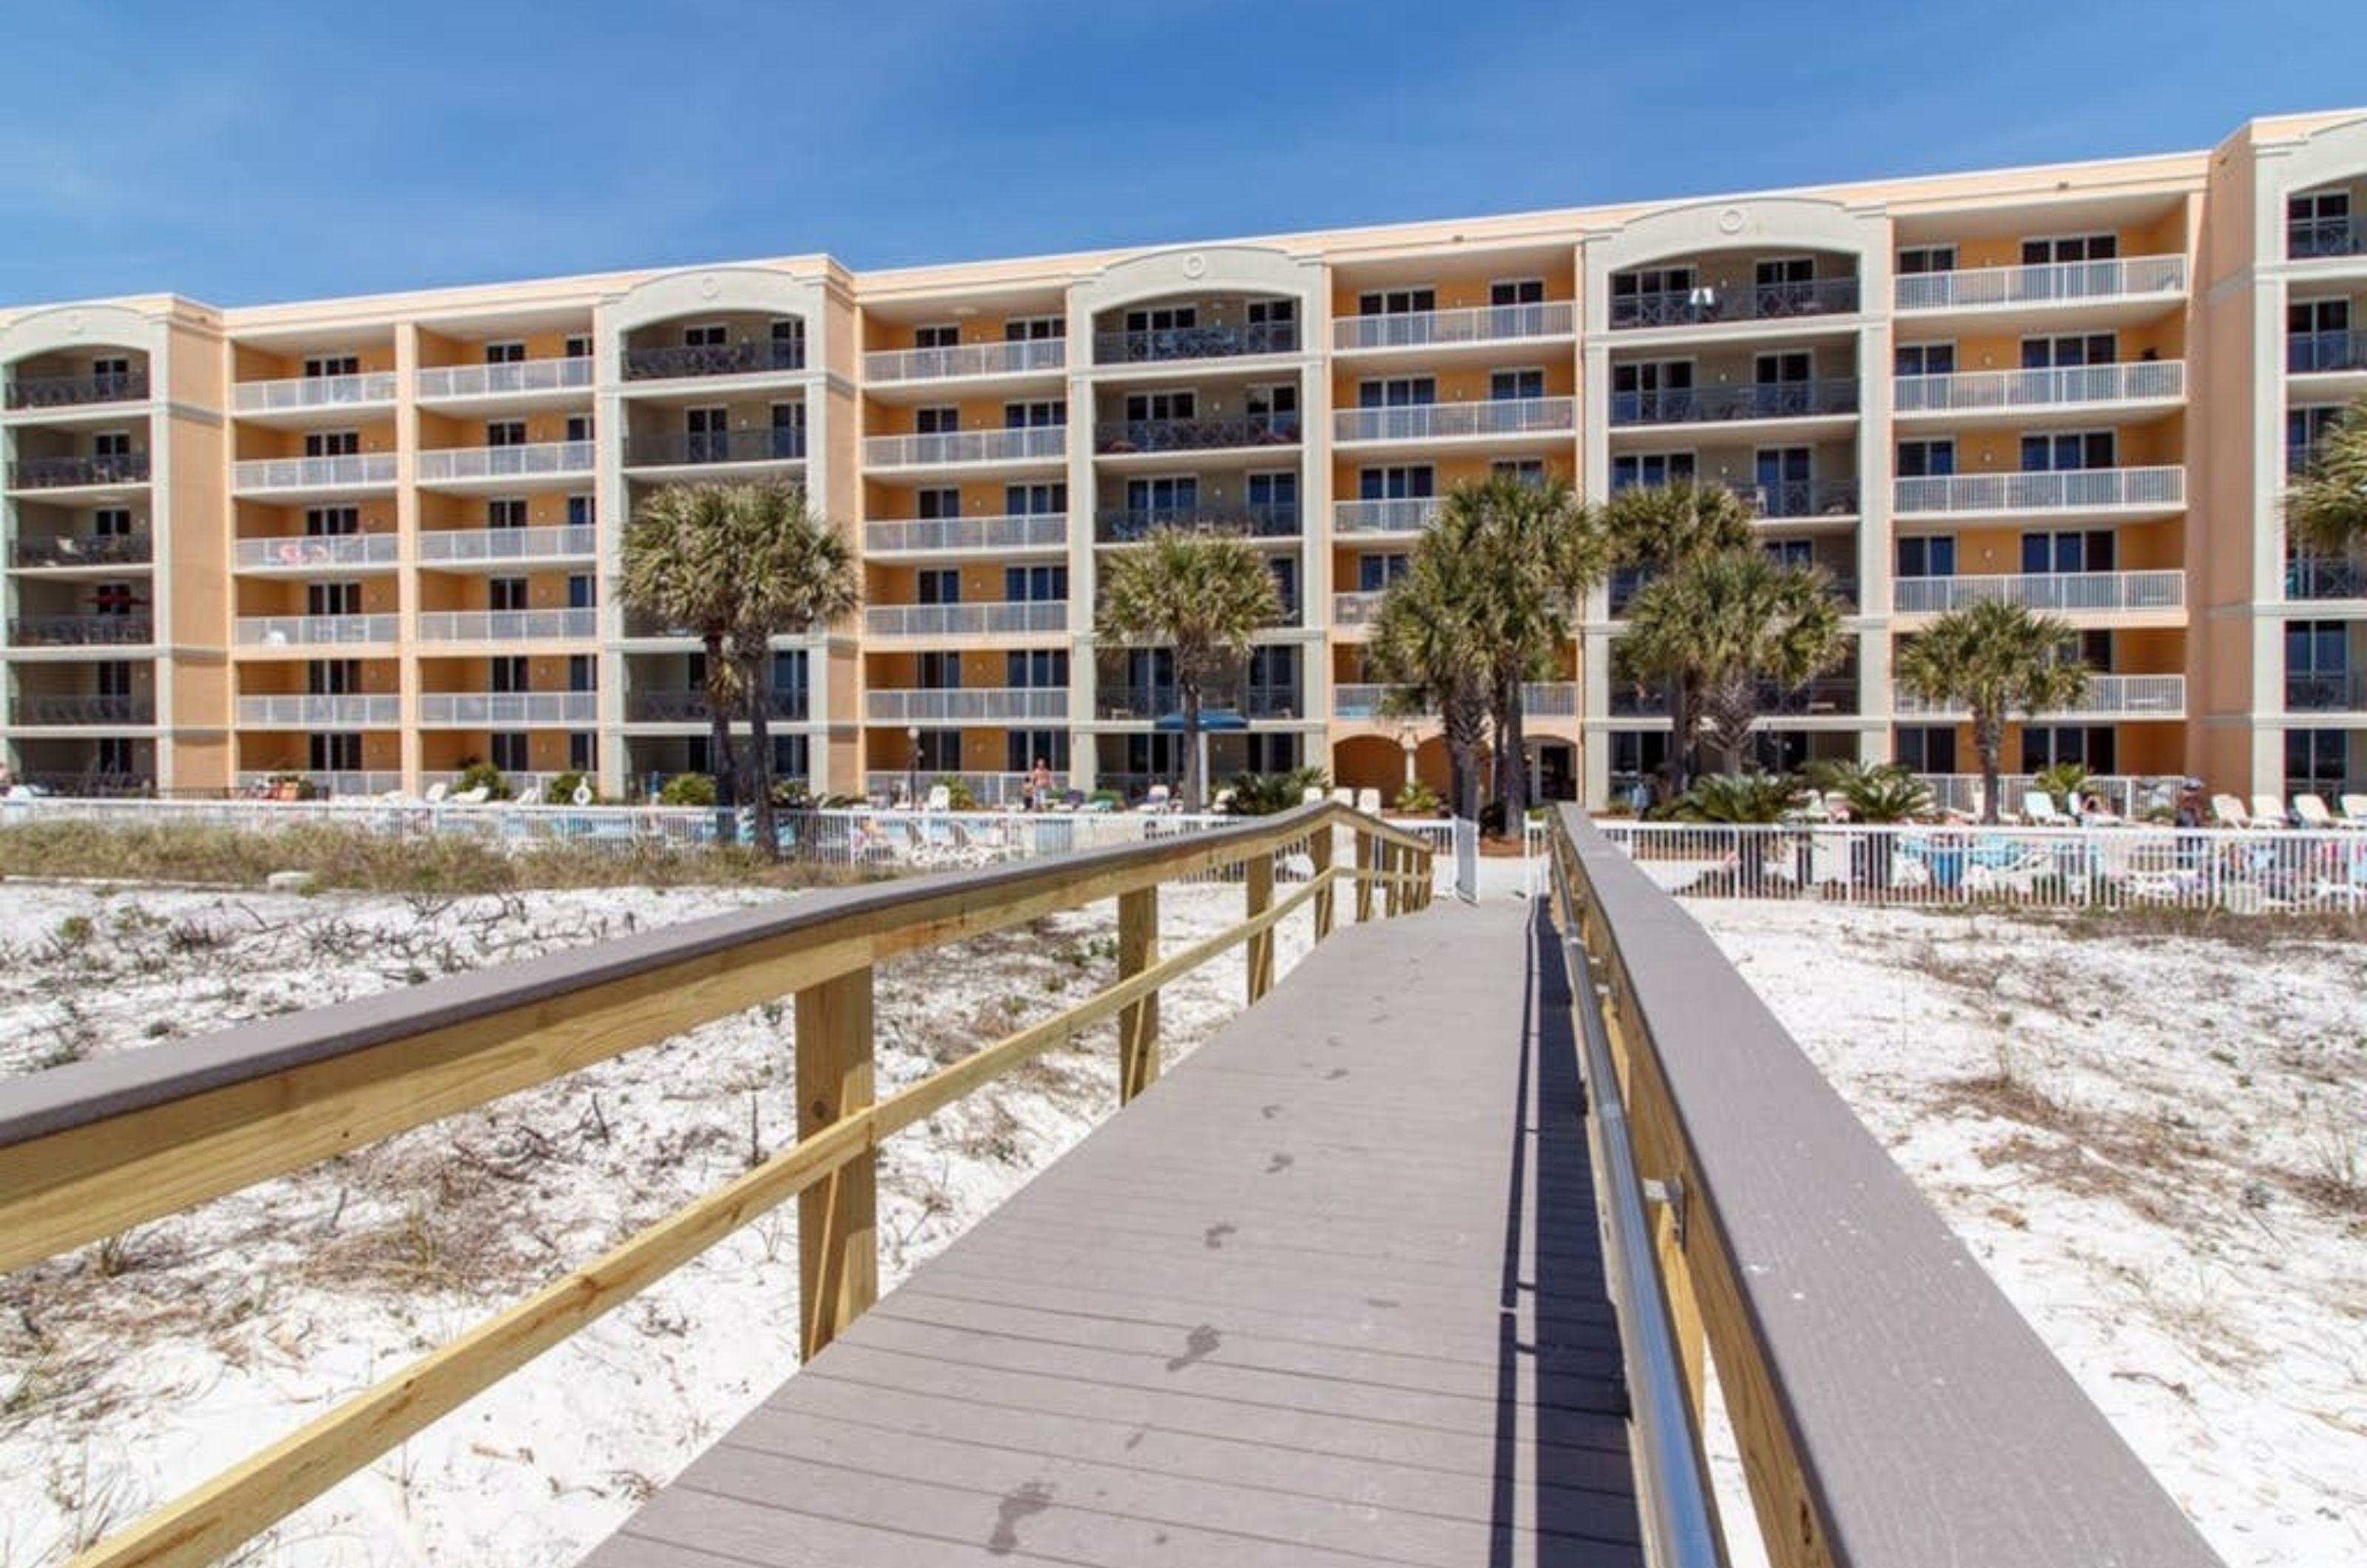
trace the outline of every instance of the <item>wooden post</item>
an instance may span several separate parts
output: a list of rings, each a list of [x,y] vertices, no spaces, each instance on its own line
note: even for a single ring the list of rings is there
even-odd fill
[[[1332,870],[1334,858],[1334,829],[1328,820],[1310,839],[1309,851],[1315,876],[1324,881],[1314,900],[1314,939],[1319,942],[1331,934],[1334,921],[1334,889],[1329,880]]]
[[[1385,878],[1383,909],[1385,918],[1394,919],[1400,913],[1402,900],[1400,872],[1402,852],[1395,843],[1385,840],[1378,847],[1378,867]]]
[[[1274,980],[1274,936],[1271,926],[1249,937],[1247,947],[1247,976],[1248,1001],[1254,1004],[1270,990]],[[1253,854],[1246,863],[1247,914],[1253,917],[1266,911],[1274,902],[1274,854],[1269,850]]]
[[[1358,923],[1367,923],[1374,919],[1374,884],[1369,874],[1376,869],[1375,841],[1369,833],[1357,831],[1354,838],[1354,852],[1355,867],[1359,874],[1355,886],[1355,913]]]
[[[1147,1090],[1159,1076],[1159,998],[1156,992],[1121,1010],[1119,1020],[1119,1093],[1122,1106]],[[1118,901],[1118,973],[1121,979],[1139,974],[1156,961],[1158,928],[1158,890],[1156,885],[1120,894]]]
[[[801,1353],[809,1360],[876,1302],[878,1294],[876,1229],[876,1156],[867,1152],[852,1159],[826,1180],[798,1195]],[[800,1139],[810,1135],[874,1103],[873,1031],[873,972],[868,966],[796,993],[795,1079]]]

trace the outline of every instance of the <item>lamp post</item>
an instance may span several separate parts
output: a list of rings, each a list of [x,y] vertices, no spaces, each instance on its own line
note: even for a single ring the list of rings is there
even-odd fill
[[[907,735],[911,747],[907,795],[908,806],[916,809],[919,803],[917,778],[922,758],[920,739],[921,732],[917,725],[908,726]]]
[[[1404,784],[1410,786],[1416,782],[1416,758],[1419,741],[1417,726],[1408,721],[1398,726],[1397,738],[1404,757]]]

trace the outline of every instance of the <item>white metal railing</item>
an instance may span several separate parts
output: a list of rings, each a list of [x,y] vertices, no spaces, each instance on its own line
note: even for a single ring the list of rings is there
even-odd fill
[[[1909,578],[1895,579],[1893,611],[1899,615],[1938,615],[1978,603],[2003,602],[2044,612],[2078,613],[2169,610],[2182,607],[2185,602],[2185,574],[2180,570],[2136,571]]]
[[[1332,600],[1332,620],[1335,625],[1347,626],[1366,625],[1377,612],[1386,593],[1376,591],[1334,593]]]
[[[235,491],[266,491],[289,490],[325,490],[393,486],[397,478],[397,457],[391,453],[246,460],[235,462],[232,475]]]
[[[419,722],[425,726],[480,728],[585,726],[598,722],[598,695],[592,692],[551,692],[544,693],[426,693],[418,697]]]
[[[422,483],[476,479],[589,475],[595,460],[595,445],[589,440],[510,446],[434,449],[417,454],[417,479]]]
[[[398,726],[401,719],[401,698],[392,694],[271,694],[239,696],[235,708],[238,726],[255,728],[384,728]]]
[[[871,554],[931,551],[1043,549],[1061,547],[1066,543],[1069,520],[1065,513],[870,522],[865,526],[865,549]]]
[[[1574,717],[1579,710],[1579,688],[1575,682],[1531,682],[1522,685],[1523,714],[1540,717]],[[1338,683],[1333,686],[1332,711],[1334,718],[1343,720],[1370,720],[1383,716],[1383,701],[1390,687],[1380,683]]]
[[[866,696],[866,715],[873,722],[979,722],[1058,720],[1068,717],[1070,695],[1065,687],[1042,688],[921,689],[871,690]]]
[[[368,615],[274,616],[242,616],[233,625],[237,645],[265,647],[391,643],[398,639],[400,617],[391,614]]]
[[[2185,468],[2176,466],[1900,478],[1895,481],[1894,513],[2021,513],[2104,508],[2182,506],[2185,499]]]
[[[2179,674],[2090,674],[2085,694],[2073,705],[2038,716],[2044,721],[2092,717],[2180,717],[2185,713],[2185,677]],[[1968,711],[1961,705],[1935,704],[1894,688],[1893,709],[1898,717],[1964,716]]]
[[[415,394],[422,401],[589,389],[595,381],[595,362],[590,356],[569,356],[503,363],[421,368],[416,374]]]
[[[1341,535],[1417,533],[1427,528],[1437,514],[1442,498],[1429,497],[1344,501],[1335,503],[1334,532]]]
[[[2100,774],[2088,776],[2080,784],[2079,795],[2098,796],[2112,814],[2134,820],[2148,812],[2174,812],[2183,780],[2178,777]],[[1915,776],[1931,792],[1933,810],[1976,817],[1982,814],[1981,775],[1975,773],[1920,773]],[[2022,816],[2028,796],[2041,788],[2033,775],[2001,773],[1999,784],[2000,815],[2010,818]]]
[[[1031,775],[1025,773],[943,773],[928,770],[878,770],[865,773],[865,794],[873,799],[889,800],[900,799],[915,785],[923,801],[933,788],[959,781],[981,805],[999,807],[1021,804],[1025,800]],[[1064,794],[1070,786],[1069,774],[1062,772],[1052,776],[1055,794]]]
[[[424,563],[447,563],[554,559],[594,556],[597,549],[597,531],[593,525],[584,525],[468,530],[432,530],[419,535],[419,557]]]
[[[863,457],[867,467],[892,468],[1056,459],[1065,457],[1069,434],[1065,425],[1042,426],[866,437]]]
[[[1902,311],[2089,301],[2118,297],[2176,296],[2186,291],[2188,268],[2183,255],[2155,255],[2089,262],[1975,268],[1948,272],[1899,275],[1895,281],[1896,307]]]
[[[896,382],[1018,374],[1059,370],[1066,366],[1066,339],[1053,338],[997,342],[945,347],[866,353],[863,372],[867,381]]]
[[[350,375],[298,378],[234,383],[232,395],[233,412],[242,415],[391,402],[397,395],[397,378],[393,372],[373,372]]]
[[[242,771],[235,775],[237,788],[243,794],[257,795],[283,777],[300,777],[328,798],[309,803],[151,802],[142,804],[169,807],[173,809],[143,818],[119,810],[97,813],[77,810],[73,815],[118,822],[164,821],[222,823],[245,826],[233,813],[250,812],[266,806],[276,818],[287,812],[289,826],[300,821],[360,825],[354,801],[338,804],[335,798],[392,795],[402,790],[402,774],[392,771],[333,771],[289,769],[273,772]]]
[[[1898,412],[1958,412],[2183,398],[2185,391],[2185,365],[2174,359],[2078,367],[1897,377],[1894,383],[1894,409]]]
[[[1057,633],[1068,628],[1069,606],[1066,601],[1018,601],[950,604],[872,606],[865,611],[866,629],[871,635],[889,637]]]
[[[422,612],[418,617],[418,636],[425,642],[457,642],[591,638],[597,635],[598,612],[591,607],[539,610],[465,612]]]
[[[399,537],[391,533],[328,536],[292,536],[265,538],[243,538],[236,541],[236,563],[243,569],[295,569],[324,567],[391,566],[399,556]]]
[[[1490,400],[1443,404],[1417,404],[1342,410],[1335,414],[1335,441],[1401,441],[1515,435],[1569,432],[1575,429],[1575,400],[1568,398]]]
[[[1574,332],[1574,306],[1566,300],[1392,314],[1364,315],[1337,319],[1334,324],[1334,346],[1342,351],[1407,347],[1427,347],[1569,335]]]

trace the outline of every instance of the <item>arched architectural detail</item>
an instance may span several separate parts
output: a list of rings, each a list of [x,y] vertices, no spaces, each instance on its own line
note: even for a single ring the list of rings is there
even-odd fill
[[[610,332],[620,333],[672,320],[721,312],[755,312],[803,318],[810,336],[821,327],[825,297],[821,281],[785,272],[753,267],[714,267],[670,273],[636,285],[611,301],[606,312]]]
[[[2279,199],[2326,183],[2367,175],[2367,118],[2361,118],[2324,128],[2307,137],[2280,161],[2278,167]]]
[[[1837,202],[1782,197],[1693,203],[1656,211],[1590,240],[1585,248],[1591,288],[1607,289],[1609,275],[1665,259],[1730,250],[1799,249],[1878,257],[1887,254],[1889,224],[1879,213],[1850,209]]]
[[[152,362],[161,359],[168,337],[165,319],[124,307],[102,305],[72,305],[40,310],[19,318],[0,331],[0,366],[12,366],[27,358],[55,352],[118,348],[143,351],[152,356]]]
[[[1117,262],[1075,285],[1072,302],[1087,315],[1144,300],[1169,297],[1234,293],[1285,295],[1298,298],[1310,311],[1321,299],[1321,262],[1266,247],[1218,245],[1178,248]]]

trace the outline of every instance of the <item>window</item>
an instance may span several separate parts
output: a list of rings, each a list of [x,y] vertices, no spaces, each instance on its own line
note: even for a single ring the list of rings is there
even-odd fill
[[[1005,601],[1010,602],[1050,603],[1065,601],[1068,596],[1068,568],[1064,564],[1005,568]]]
[[[1174,734],[1128,735],[1125,742],[1125,772],[1155,779],[1173,778],[1181,773],[1183,762],[1183,736]]]
[[[360,533],[359,508],[352,506],[309,507],[305,513],[305,533],[308,537],[350,536]]]
[[[596,498],[588,494],[574,494],[565,498],[565,518],[567,525],[572,527],[592,527],[596,525],[597,517]]]
[[[490,691],[500,694],[519,694],[531,692],[530,661],[526,656],[497,656],[489,660],[491,682]]]
[[[1435,379],[1429,377],[1411,377],[1365,380],[1358,384],[1358,406],[1365,408],[1425,406],[1435,402]]]
[[[104,615],[129,615],[133,609],[145,603],[134,583],[128,581],[103,581],[94,585],[91,594],[91,608],[94,614]]]
[[[776,695],[787,699],[795,707],[802,707],[809,694],[809,667],[807,654],[802,650],[774,650],[770,687]]]
[[[959,431],[959,411],[957,407],[946,406],[929,406],[916,409],[914,428],[917,433],[923,434],[951,434]]]
[[[1813,451],[1805,446],[1759,449],[1753,457],[1758,505],[1764,516],[1795,517],[1808,515],[1813,509]]]
[[[1956,773],[1956,732],[1952,727],[1901,727],[1896,732],[1895,760],[1910,772],[1922,774],[1951,774]]]
[[[1546,298],[1545,282],[1541,277],[1492,281],[1489,287],[1489,302],[1491,306],[1500,307],[1543,303]]]
[[[2036,472],[2110,468],[2115,466],[2116,436],[2112,431],[2026,435],[2021,439],[2022,468],[2023,472]]]
[[[1298,562],[1295,557],[1284,556],[1270,558],[1268,564],[1282,606],[1285,622],[1296,625],[1299,608],[1298,586]]]
[[[1298,399],[1298,388],[1295,382],[1249,387],[1245,389],[1244,403],[1245,412],[1251,419],[1270,422],[1278,432],[1295,434]]]
[[[527,445],[527,428],[524,420],[489,421],[484,427],[484,446],[491,447],[507,447]]]
[[[574,693],[589,693],[596,690],[596,660],[595,656],[579,654],[569,656],[567,663],[568,691]]]
[[[579,334],[565,337],[562,347],[562,356],[571,359],[591,358],[594,355],[594,344],[591,336]]]
[[[768,338],[774,344],[793,349],[795,354],[776,356],[776,364],[801,364],[807,328],[802,318],[790,317],[773,320],[768,325]]]
[[[1287,299],[1250,300],[1246,308],[1247,328],[1244,334],[1243,352],[1253,353],[1288,352],[1297,345],[1295,301]]]
[[[484,363],[491,365],[523,363],[527,357],[527,344],[522,341],[487,342],[483,346]]]
[[[1130,423],[1172,420],[1189,420],[1196,417],[1196,393],[1188,389],[1172,391],[1130,393],[1124,399],[1125,419]]]
[[[2022,367],[2026,369],[2111,365],[2117,361],[2117,334],[2109,332],[2047,337],[2024,338],[2022,344]]]
[[[1259,732],[1244,736],[1247,767],[1252,773],[1277,773],[1294,771],[1301,765],[1301,737],[1294,733]]]
[[[1690,452],[1621,455],[1613,457],[1611,488],[1614,494],[1637,487],[1656,487],[1677,481],[1691,481],[1695,476],[1695,455]]]
[[[1150,524],[1169,521],[1190,521],[1197,515],[1198,505],[1196,476],[1173,476],[1128,479],[1126,489],[1126,509],[1133,521]]]
[[[1197,327],[1197,306],[1185,305],[1129,310],[1124,314],[1125,331],[1129,333],[1152,333],[1189,330]]]
[[[566,417],[563,428],[563,439],[570,444],[590,443],[595,439],[595,419],[591,414],[571,414]]]
[[[1954,245],[1928,245],[1902,248],[1897,254],[1897,271],[1901,275],[1909,275],[1956,271],[1957,264],[1957,250]]]
[[[945,349],[957,346],[960,341],[958,325],[951,324],[916,326],[914,333],[914,347],[920,349]]]
[[[920,730],[915,748],[918,760],[916,765],[919,770],[931,773],[958,772],[962,766],[961,732],[957,729],[923,728]]]
[[[133,531],[133,515],[129,508],[101,507],[93,512],[93,531],[96,536],[102,538],[127,538]],[[340,509],[351,513],[354,508]]]
[[[1954,445],[1953,439],[1900,441],[1897,445],[1896,473],[1899,478],[1932,478],[1954,475]]]
[[[1070,654],[1065,650],[1040,649],[1006,653],[1005,685],[1014,688],[1028,689],[1066,688],[1070,682]]]
[[[1006,733],[1005,772],[1030,773],[1036,761],[1042,760],[1055,773],[1067,772],[1070,765],[1070,737],[1066,730],[1014,730]]]
[[[924,651],[918,656],[917,665],[919,687],[923,690],[939,691],[959,690],[963,684],[962,657],[958,652],[942,651]]]
[[[1491,400],[1523,400],[1540,399],[1545,396],[1545,371],[1539,368],[1496,371],[1490,374],[1489,397]]]
[[[1955,367],[1954,343],[1900,344],[1895,352],[1894,373],[1901,377],[1954,374]]]
[[[595,579],[589,573],[573,573],[567,578],[568,604],[571,609],[588,609],[595,606]]]
[[[2022,729],[2021,772],[2034,773],[2059,763],[2078,763],[2092,773],[2115,773],[2115,735],[2111,727],[2028,726]]]
[[[362,767],[362,736],[351,733],[314,734],[309,738],[309,766],[313,772],[358,772]]]
[[[2286,417],[2287,469],[2289,473],[2299,473],[2315,456],[2315,449],[2344,412],[2344,406],[2337,404],[2289,408]]]
[[[916,516],[923,521],[959,517],[961,511],[961,491],[956,487],[923,488],[915,493]]]
[[[1358,592],[1383,592],[1409,570],[1410,557],[1404,553],[1365,554],[1358,557]]]
[[[1956,570],[1956,539],[1952,536],[1904,536],[1896,541],[1897,575],[1901,578],[1954,577]]]
[[[1490,473],[1492,477],[1510,479],[1518,484],[1531,488],[1543,488],[1546,479],[1546,460],[1539,458],[1500,458],[1490,461]]]
[[[1635,300],[1644,297],[1670,294],[1691,294],[1697,286],[1697,268],[1689,265],[1642,269],[1614,275],[1611,281],[1614,320],[1619,319],[1618,300]]]
[[[1761,259],[1754,265],[1754,281],[1758,313],[1762,316],[1779,316],[1794,314],[1815,308],[1815,260],[1806,256]]]
[[[312,379],[353,376],[360,373],[359,356],[352,355],[309,356],[303,361],[302,375],[304,378]]]
[[[2287,678],[2319,678],[2346,675],[2350,668],[2345,623],[2336,621],[2290,621],[2285,628],[2285,658]]]
[[[491,530],[523,528],[527,525],[528,511],[527,502],[521,498],[499,498],[487,501],[486,527]]]
[[[1060,316],[1038,316],[1010,319],[1004,324],[1004,339],[1011,342],[1052,340],[1064,338],[1066,334],[1066,320]]]
[[[1058,427],[1066,424],[1066,404],[1062,399],[1005,404],[1004,423],[1006,429]]]
[[[361,613],[361,584],[357,581],[311,583],[307,585],[307,615],[313,616],[354,615]]]
[[[1247,502],[1252,518],[1283,526],[1294,523],[1297,515],[1298,475],[1295,470],[1256,471],[1247,476]]]
[[[2347,297],[2292,299],[2287,306],[2288,370],[2302,373],[2348,369],[2353,364],[2350,301]]]
[[[358,694],[362,688],[360,661],[352,660],[312,660],[307,666],[307,693],[315,695],[339,695]]]
[[[1813,355],[1806,351],[1759,354],[1754,360],[1753,412],[1761,417],[1806,413],[1813,411],[1808,384],[1813,380]]]
[[[2288,729],[2285,733],[2285,774],[2288,787],[2328,794],[2349,787],[2353,778],[2348,767],[2349,732],[2339,729],[2303,730]]]
[[[1362,468],[1359,475],[1359,498],[1366,500],[1430,498],[1436,493],[1434,468],[1426,464]]]
[[[723,406],[688,408],[685,411],[685,457],[689,462],[720,461],[729,454],[729,409]]]
[[[1126,677],[1123,685],[1153,694],[1152,706],[1162,706],[1172,700],[1174,680],[1172,650],[1165,649],[1131,649],[1127,651],[1125,662]]]
[[[1065,481],[1019,485],[1007,485],[1005,491],[1005,511],[1007,515],[1060,515],[1067,512],[1067,491]]]
[[[2352,238],[2349,193],[2338,190],[2307,194],[2288,197],[2288,255],[2298,258],[2339,254],[2350,249]]]
[[[128,457],[131,451],[131,437],[129,432],[104,432],[92,436],[92,456],[101,458],[117,458]]]
[[[1777,565],[1786,569],[1806,570],[1816,565],[1812,541],[1799,539],[1761,541],[1761,548],[1765,555]]]
[[[685,327],[683,333],[683,344],[686,347],[721,347],[728,344],[728,328],[722,323],[703,323]]]
[[[2022,260],[2024,265],[2055,265],[2111,260],[2118,256],[2117,237],[2110,233],[2026,239],[2022,243]]]
[[[323,457],[358,455],[360,436],[358,431],[323,431],[307,433],[304,443],[304,455],[308,457]]]
[[[2021,571],[2026,574],[2052,574],[2112,570],[2115,536],[2111,530],[2081,531],[2024,531],[2021,536]]]
[[[596,734],[590,732],[570,732],[567,738],[569,771],[590,775],[597,771]]]
[[[1436,308],[1434,288],[1420,288],[1363,292],[1359,295],[1358,314],[1366,316],[1424,313],[1434,311]]]
[[[487,580],[488,609],[499,612],[523,611],[528,607],[528,580],[522,577],[493,577]]]
[[[923,605],[957,604],[962,602],[960,571],[956,569],[923,569],[916,573],[917,602]]]
[[[493,766],[506,773],[526,771],[530,765],[530,737],[525,732],[494,732],[490,737],[490,756]]]

